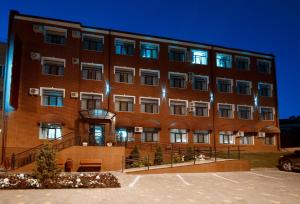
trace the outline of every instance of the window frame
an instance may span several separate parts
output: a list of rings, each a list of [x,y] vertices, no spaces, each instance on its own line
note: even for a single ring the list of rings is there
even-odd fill
[[[136,44],[135,40],[128,39],[124,38],[116,38],[114,39],[115,53],[117,55],[130,56],[134,56],[135,54]],[[127,54],[122,54],[122,51],[120,54],[116,53],[117,51],[116,47],[117,45],[117,41],[121,41],[127,43],[125,42],[129,43],[133,43],[133,53],[131,54],[125,53]]]
[[[256,64],[258,73],[265,74],[266,74],[270,75],[272,72],[272,61],[271,60],[261,59],[257,59]],[[261,72],[261,70],[259,66],[259,62],[267,62],[269,65],[268,70],[269,68],[268,72]]]
[[[216,79],[217,89],[219,93],[226,93],[224,94],[228,93],[226,94],[230,93],[233,93],[233,79],[228,78],[224,78],[216,77]],[[224,92],[219,90],[219,86],[218,81],[221,80],[226,81],[224,80],[230,81],[231,87],[230,85],[231,89],[230,87],[230,92]]]
[[[209,115],[210,109],[210,102],[202,101],[193,101],[191,102],[196,104],[195,105],[194,108],[195,106],[195,111],[193,111],[193,116],[198,117],[210,117],[210,113]],[[196,115],[197,102],[199,105],[199,103],[206,104],[207,104],[207,116]]]
[[[203,49],[199,49],[193,48],[191,50],[190,48],[191,58],[191,64],[200,65],[202,65],[207,66],[208,64],[209,57],[208,56],[209,54],[208,53],[209,51]],[[204,56],[194,55],[195,50],[196,51],[206,53],[206,64],[202,63],[194,63],[194,60],[197,61],[194,56],[199,56],[201,60],[199,61],[202,61],[202,57]]]
[[[56,107],[60,108],[64,107],[65,90],[66,89],[60,88],[44,87],[40,87],[40,91],[41,103],[40,105],[46,107]],[[58,91],[62,91],[63,93],[63,97],[62,95],[63,101],[63,102],[62,106],[52,105],[43,105],[43,91],[45,90],[49,90]]]
[[[142,41],[139,43],[140,47],[140,57],[144,59],[150,59],[157,60],[159,59],[160,49],[160,44],[156,43]],[[143,57],[142,52],[142,45],[149,45],[156,46],[157,50],[157,58],[154,58],[153,51],[154,49],[151,50],[151,56],[153,57]]]
[[[182,89],[187,89],[188,77],[187,73],[175,72],[168,72],[169,87],[171,88]],[[185,77],[184,78],[184,87],[172,87],[171,84],[171,75],[176,75]]]
[[[140,97],[139,98],[140,111],[141,113],[152,114],[160,114],[160,98],[150,97],[144,97],[142,96]],[[142,99],[156,100],[157,102],[158,107],[157,110],[158,112],[157,113],[153,113],[152,111],[152,113],[144,111],[143,113],[142,109]]]
[[[187,61],[187,48],[178,46],[174,46],[170,45],[168,47],[168,58],[169,62],[182,63],[188,62]],[[175,58],[171,60],[170,55],[170,51],[172,50],[183,50],[184,52],[184,60],[182,61],[176,60]]]
[[[135,72],[135,68],[131,67],[119,66],[114,66],[114,82],[117,83],[130,84],[134,84]],[[128,72],[132,72],[133,74],[132,78],[132,82],[131,83],[127,82],[124,82],[116,81],[116,69],[123,70]],[[128,82],[128,79],[127,80]]]
[[[235,142],[236,138],[232,131],[219,131],[218,136],[219,134],[219,144],[224,145],[235,145],[236,141]],[[224,136],[228,137],[228,143],[224,143],[225,139],[224,141]],[[221,144],[221,142],[221,135],[223,135],[223,139]],[[233,140],[232,144],[230,141],[231,141],[230,137],[232,137],[232,142]]]
[[[103,78],[104,74],[104,66],[103,64],[91,63],[85,62],[81,62],[80,68],[81,74],[81,79],[85,80],[100,81],[102,81],[104,77]],[[101,79],[100,80],[98,79],[84,79],[82,75],[83,68],[84,66],[95,67],[100,68],[101,66],[101,74],[102,72],[101,77]]]
[[[187,107],[188,109],[188,100],[176,99],[172,99],[170,98],[168,102],[169,108],[169,114],[175,116],[187,116],[188,114]],[[173,101],[184,102],[186,104],[185,109],[185,113],[183,114],[174,114],[176,113],[172,114],[171,113],[171,102]]]
[[[189,137],[188,139],[189,133],[188,129],[175,128],[171,128],[169,131],[169,135],[170,143],[174,144],[176,143],[180,143],[187,144],[189,141]],[[177,142],[177,137],[175,136],[180,135],[180,142]],[[183,134],[185,134],[185,138],[186,140],[187,141],[183,142]],[[172,140],[172,136],[174,136],[173,143]],[[171,131],[173,130],[174,132]],[[185,132],[182,131],[184,130]],[[172,135],[173,134],[175,135]]]
[[[146,69],[141,68],[140,70],[139,68],[140,83],[141,85],[150,86],[159,86],[160,84],[160,70]],[[142,76],[143,78],[142,73],[144,72],[153,73],[157,73],[158,80],[156,81],[159,83],[151,85],[149,84],[142,83]]]
[[[240,71],[250,71],[250,63],[251,65],[250,57],[244,56],[240,56],[236,55],[235,58],[236,69]],[[245,59],[249,60],[248,61],[248,65],[247,69],[240,69],[238,66],[237,60],[238,58]]]
[[[253,114],[254,110],[253,106],[249,105],[237,105],[237,118],[241,120],[253,120]],[[239,112],[239,108],[241,107],[245,107],[250,108],[250,118],[249,119],[241,118]]]
[[[275,119],[275,107],[265,106],[259,106],[259,116],[260,120],[265,121],[274,121]],[[267,108],[272,109],[272,119],[270,120],[266,120],[261,117],[262,112],[261,109],[263,108]]]
[[[247,145],[254,145],[255,140],[254,139],[254,135],[250,135],[250,136],[248,135],[246,136],[244,131],[244,136],[240,136],[239,144],[244,146]],[[248,144],[245,144],[243,139],[245,138],[250,138],[251,139],[251,143],[250,144],[246,143]]]
[[[193,143],[196,144],[210,144],[210,131],[206,130],[196,130],[194,131],[193,132]],[[203,142],[199,142],[199,137],[199,136],[203,136]],[[195,142],[195,137],[196,135],[197,139],[198,142]],[[205,142],[205,137],[207,137],[207,142]]]
[[[136,101],[135,96],[130,95],[126,95],[114,94],[113,97],[114,106],[114,110],[117,112],[125,112],[127,113],[134,112],[134,107],[136,103]],[[119,110],[118,111],[115,109],[116,97],[132,98],[133,98],[133,100],[132,111],[128,111],[127,109],[127,111],[123,111]],[[128,107],[127,108],[128,110]]]
[[[39,126],[39,140],[59,140],[57,139],[61,140],[63,135],[62,131],[63,127],[64,126],[60,123],[55,123],[41,122]],[[53,138],[49,138],[49,129],[55,129],[55,137]],[[47,133],[46,137],[42,137],[43,135],[43,128],[46,128],[47,129]],[[59,126],[59,128],[49,128],[51,125],[55,125]],[[60,136],[58,137],[56,137],[57,131],[59,129],[60,131]],[[42,125],[47,123],[48,127]],[[52,124],[50,125],[48,124]]]
[[[232,54],[223,53],[217,52],[215,55],[216,63],[216,67],[217,67],[220,69],[226,69],[224,70],[228,69],[232,69],[233,62],[232,64],[233,61],[232,56]],[[227,67],[227,60],[225,63],[226,66],[225,67],[219,66],[218,65],[218,63],[219,65],[218,60],[222,60],[218,58],[218,55],[222,55],[229,56],[230,58],[230,67]]]
[[[42,73],[42,75],[49,76],[54,76],[61,77],[65,76],[66,63],[66,59],[62,58],[51,57],[47,57],[43,56],[44,57],[41,57]],[[63,75],[59,75],[53,74],[44,73],[45,60],[46,61],[57,63],[63,63]]]
[[[242,95],[247,96],[245,95],[249,96],[248,95],[250,96],[252,91],[253,86],[252,88],[252,81],[242,80],[236,80],[236,92],[238,95]],[[238,89],[238,83],[240,82],[245,83],[245,82],[249,84],[249,94],[244,94],[239,92]]]
[[[235,112],[234,114],[235,110],[235,104],[223,103],[217,103],[217,109],[219,118],[228,119],[234,119],[234,118]],[[231,112],[232,117],[221,117],[221,115],[219,111],[220,111],[220,105],[230,105],[231,107],[231,108],[232,114]]]
[[[193,75],[192,78],[192,90],[199,91],[208,91],[209,85],[209,76],[203,75]],[[206,82],[207,82],[206,86],[206,90],[195,89],[194,84],[194,79],[198,77],[199,78],[206,78]]]
[[[103,52],[104,52],[104,44],[105,46],[104,38],[106,38],[102,35],[93,34],[89,33],[82,33],[81,38],[81,49],[87,51]],[[84,40],[84,36],[85,37],[97,39],[101,39],[102,41],[102,50],[98,50],[100,51],[91,49],[85,49],[83,45]]]
[[[44,39],[44,43],[55,45],[65,45],[66,43],[67,38],[67,34],[68,30],[63,28],[50,26],[44,26],[43,33]],[[47,32],[47,31],[58,32],[56,33],[61,33],[61,36],[64,36],[65,40],[64,38],[64,43],[59,43],[47,42],[46,38]]]
[[[269,97],[269,98],[273,97],[273,84],[272,83],[260,82],[258,84],[258,95],[261,97]],[[261,85],[266,85],[270,86],[270,95],[268,96],[261,95],[260,89],[261,91],[260,86]]]
[[[89,110],[87,109],[82,109],[81,106],[81,101],[83,100],[82,97],[84,95],[99,96],[101,96],[101,102],[102,104],[104,100],[104,96],[103,93],[88,92],[80,92],[79,94],[80,106],[80,110]]]

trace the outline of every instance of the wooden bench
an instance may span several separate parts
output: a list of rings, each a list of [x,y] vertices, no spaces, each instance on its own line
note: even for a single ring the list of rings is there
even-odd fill
[[[99,171],[101,170],[102,160],[100,159],[81,159],[79,165],[78,171],[83,172],[94,172]]]

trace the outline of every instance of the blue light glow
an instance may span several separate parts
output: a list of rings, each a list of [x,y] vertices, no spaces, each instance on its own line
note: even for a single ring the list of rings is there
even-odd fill
[[[162,89],[162,97],[165,98],[166,96],[166,88],[164,86]]]
[[[213,103],[214,101],[214,96],[212,92],[210,94],[210,102]]]
[[[254,95],[254,104],[257,109],[258,106],[258,96],[256,95]]]
[[[12,112],[14,109],[10,104],[11,84],[12,75],[12,71],[14,52],[14,42],[13,35],[14,37],[13,33],[10,37],[10,40],[8,44],[8,50],[6,60],[6,69],[4,73],[4,111],[7,112]]]
[[[110,87],[109,82],[107,79],[105,82],[105,94],[106,96],[110,94]]]

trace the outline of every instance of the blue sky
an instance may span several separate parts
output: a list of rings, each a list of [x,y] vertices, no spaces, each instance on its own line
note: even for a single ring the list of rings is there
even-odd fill
[[[127,31],[163,36],[207,43],[262,52],[272,53],[276,55],[277,73],[279,100],[279,115],[281,119],[294,115],[300,115],[300,87],[299,83],[300,71],[299,47],[300,25],[300,1],[296,0],[208,0],[170,0],[166,1],[160,0],[143,1],[123,0],[116,1],[86,0],[82,1],[76,0],[69,1],[45,0],[1,0],[0,13],[0,41],[5,41],[7,37],[7,26],[9,11],[13,9],[28,14],[62,19],[82,22],[84,25],[116,29]]]

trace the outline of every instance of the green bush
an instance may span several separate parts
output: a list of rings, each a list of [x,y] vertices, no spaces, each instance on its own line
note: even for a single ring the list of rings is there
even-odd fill
[[[159,165],[163,164],[163,154],[162,150],[160,146],[158,146],[155,153],[154,164],[155,165]]]
[[[185,156],[184,157],[184,161],[189,161],[194,159],[194,155],[193,148],[191,147],[187,147]]]

